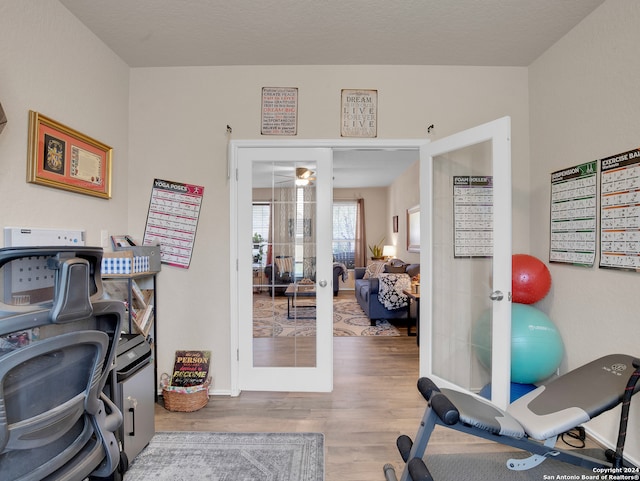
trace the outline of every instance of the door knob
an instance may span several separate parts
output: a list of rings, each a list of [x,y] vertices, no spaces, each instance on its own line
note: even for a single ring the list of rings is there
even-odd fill
[[[319,283],[320,287],[324,287],[323,288],[327,286],[327,282],[326,280],[323,280],[319,281]]]
[[[504,298],[504,294],[500,291],[495,291],[490,294],[490,299],[494,301],[499,301],[503,299]]]

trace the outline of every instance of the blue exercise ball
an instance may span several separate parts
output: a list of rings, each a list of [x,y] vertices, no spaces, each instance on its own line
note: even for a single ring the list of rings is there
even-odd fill
[[[523,384],[512,382],[510,384],[510,403],[512,403],[516,400],[528,393],[537,388],[537,386],[533,384]],[[478,394],[486,399],[491,399],[491,383],[484,386]]]
[[[511,350],[511,382],[523,384],[532,384],[540,382],[554,374],[561,362],[564,351],[562,339],[555,325],[544,312],[528,304],[512,303]],[[474,324],[472,331],[472,340],[478,360],[487,369],[491,370],[491,311],[486,311]]]

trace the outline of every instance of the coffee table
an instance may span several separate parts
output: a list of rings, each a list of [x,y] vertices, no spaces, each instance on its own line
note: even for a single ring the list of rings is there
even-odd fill
[[[315,308],[316,304],[310,304],[296,305],[296,298],[316,298],[316,293],[315,284],[304,284],[290,283],[284,293],[287,298],[287,318],[291,319],[295,318],[300,319],[315,319],[315,316],[309,316],[305,317],[297,316],[291,316],[291,307],[295,310],[305,308]]]

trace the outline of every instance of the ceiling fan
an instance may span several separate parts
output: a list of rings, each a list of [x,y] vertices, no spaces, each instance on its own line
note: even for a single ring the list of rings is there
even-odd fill
[[[296,167],[295,171],[290,167],[285,168],[280,168],[273,172],[275,184],[282,186],[293,185],[300,187],[304,187],[314,185],[313,181],[316,181],[315,172],[305,167]]]
[[[298,167],[300,168],[296,168],[296,177],[295,184],[298,186],[302,186],[313,185],[312,181],[316,179],[314,176],[314,172],[308,169],[303,167]]]

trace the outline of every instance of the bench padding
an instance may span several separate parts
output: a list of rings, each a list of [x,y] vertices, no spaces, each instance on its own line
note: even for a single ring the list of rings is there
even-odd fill
[[[459,411],[460,422],[478,428],[488,431],[494,434],[504,435],[520,439],[525,433],[521,425],[510,415],[488,401],[482,398],[461,392],[449,389],[442,389],[441,392],[446,395]]]
[[[540,440],[544,440],[573,428],[616,406],[621,402],[629,377],[634,371],[632,355],[612,354],[601,358],[575,369],[536,389],[518,399],[508,406],[507,412],[519,422],[530,437]]]

